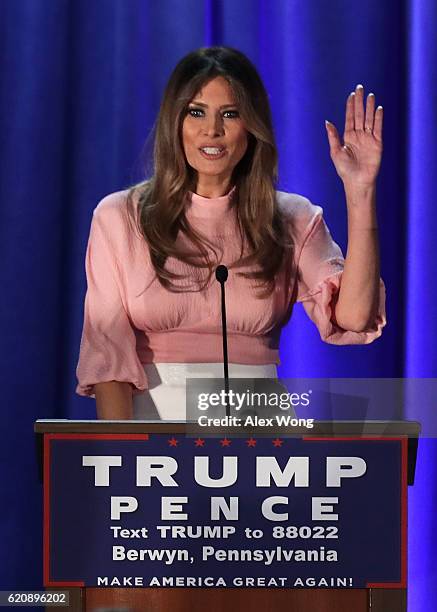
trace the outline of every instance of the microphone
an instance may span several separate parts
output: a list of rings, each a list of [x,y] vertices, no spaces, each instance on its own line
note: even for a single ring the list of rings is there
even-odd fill
[[[224,265],[219,265],[216,269],[216,279],[221,283],[227,282],[226,281],[228,277],[228,270],[226,266]]]
[[[225,297],[225,290],[224,285],[228,277],[228,268],[224,265],[219,265],[216,269],[216,278],[221,286],[221,304],[222,326],[223,348],[224,378],[226,398],[226,416],[230,417],[229,396],[229,380],[228,361],[227,338],[226,312]]]

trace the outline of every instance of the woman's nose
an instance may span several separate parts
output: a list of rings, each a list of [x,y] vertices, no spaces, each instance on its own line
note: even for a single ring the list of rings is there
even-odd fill
[[[205,134],[211,137],[214,136],[219,136],[223,134],[223,118],[219,115],[214,115],[206,118],[205,121],[204,128]]]

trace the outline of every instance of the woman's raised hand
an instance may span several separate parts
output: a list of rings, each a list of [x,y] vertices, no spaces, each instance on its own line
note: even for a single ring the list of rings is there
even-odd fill
[[[330,148],[330,155],[338,174],[345,185],[356,186],[373,186],[377,177],[381,161],[383,147],[382,138],[383,110],[381,105],[375,109],[375,97],[372,92],[367,96],[366,105],[364,111],[364,89],[362,85],[357,85],[356,89],[347,97],[346,108],[345,127],[342,144],[336,127],[330,122],[326,120],[326,126]]]

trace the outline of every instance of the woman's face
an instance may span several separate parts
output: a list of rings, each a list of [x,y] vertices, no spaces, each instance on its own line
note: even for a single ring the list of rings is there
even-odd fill
[[[240,117],[232,90],[228,82],[222,77],[216,77],[205,85],[194,97],[190,103],[182,127],[182,136],[184,152],[188,163],[198,174],[197,193],[210,197],[224,194],[229,186],[232,171],[245,154],[247,147],[247,133],[244,122]]]

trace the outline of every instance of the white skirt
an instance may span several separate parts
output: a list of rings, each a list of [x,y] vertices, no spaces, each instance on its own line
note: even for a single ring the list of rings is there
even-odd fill
[[[133,402],[134,420],[175,420],[182,421],[186,420],[186,378],[223,378],[223,363],[150,363],[143,365],[148,381],[149,387],[146,391],[134,395]],[[277,379],[276,364],[252,365],[229,363],[229,378],[264,378]]]

